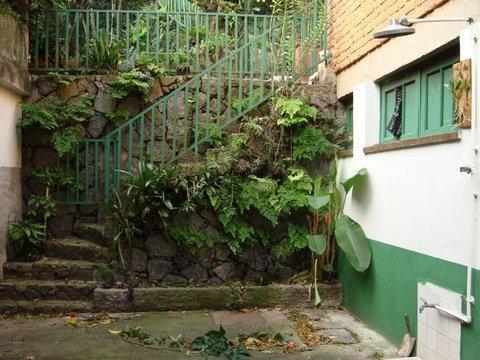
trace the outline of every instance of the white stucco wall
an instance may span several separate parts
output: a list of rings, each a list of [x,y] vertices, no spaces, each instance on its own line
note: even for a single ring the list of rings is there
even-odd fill
[[[3,88],[0,85],[0,167],[21,167],[21,143],[20,132],[16,127],[17,122],[21,115],[20,103],[21,101],[21,96]]]
[[[365,155],[362,148],[378,143],[380,118],[379,111],[379,88],[373,79],[354,86],[354,157],[339,160],[339,178],[349,177],[362,167],[366,167],[370,175],[364,188],[350,196],[346,204],[345,212],[361,224],[369,238],[378,241],[446,260],[466,265],[470,258],[469,243],[473,235],[473,201],[471,175],[460,173],[459,168],[463,166],[472,166],[474,159],[472,130],[464,130],[460,132],[461,140],[457,142],[390,151]],[[471,57],[472,49],[471,36],[461,36],[461,59]],[[480,268],[480,263],[477,258],[477,267]]]

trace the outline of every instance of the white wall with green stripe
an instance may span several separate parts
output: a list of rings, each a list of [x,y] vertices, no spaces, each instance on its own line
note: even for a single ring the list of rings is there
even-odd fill
[[[472,148],[479,146],[479,139],[471,129],[458,130],[453,123],[453,99],[444,85],[451,79],[451,63],[472,57],[474,46],[472,34],[473,26],[462,31],[458,41],[445,46],[391,75],[358,84],[353,90],[353,156],[339,160],[340,179],[349,177],[365,166],[368,170],[368,180],[349,195],[344,212],[361,224],[371,242],[373,257],[371,268],[363,274],[355,273],[340,256],[339,275],[344,287],[344,304],[362,319],[396,343],[400,343],[405,330],[403,315],[409,314],[417,336],[418,301],[417,284],[429,282],[462,295],[464,312],[467,279],[466,270],[472,259],[471,240],[475,238],[476,248],[480,249],[474,223],[479,221],[473,191],[479,179],[475,176],[460,171],[460,167],[474,167],[478,160]],[[480,359],[480,311],[473,307],[473,323],[461,327],[461,359]],[[388,91],[401,86],[405,95],[402,107],[404,137],[395,140],[385,129],[392,115],[394,103],[387,101]],[[446,143],[432,137],[431,144],[365,154],[364,148],[379,144],[407,141],[428,136],[459,133],[457,138],[448,135]],[[476,256],[473,287],[480,303],[480,256]],[[474,25],[479,34],[480,26]]]

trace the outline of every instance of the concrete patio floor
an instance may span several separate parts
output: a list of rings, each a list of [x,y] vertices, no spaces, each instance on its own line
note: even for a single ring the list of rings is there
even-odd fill
[[[351,360],[395,358],[396,349],[389,342],[357,320],[346,311],[331,309],[299,309],[295,310],[279,309],[258,310],[243,312],[218,311],[214,312],[176,312],[129,314],[108,314],[118,319],[106,324],[96,324],[91,327],[81,326],[79,321],[76,328],[67,323],[68,317],[55,317],[51,318],[33,317],[6,318],[0,321],[0,359],[160,359],[201,359],[200,353],[187,354],[157,346],[150,348],[128,342],[118,335],[113,334],[108,330],[121,330],[128,326],[140,326],[151,333],[152,338],[183,334],[187,342],[206,332],[224,326],[228,339],[233,339],[243,332],[249,334],[257,332],[272,334],[281,333],[286,344],[291,343],[296,350],[292,353],[283,353],[280,347],[269,348],[268,352],[250,351],[253,359],[292,359]],[[306,343],[310,343],[305,336],[321,341],[311,349]],[[301,329],[306,324],[311,331],[306,335]],[[77,316],[77,321],[90,315]]]

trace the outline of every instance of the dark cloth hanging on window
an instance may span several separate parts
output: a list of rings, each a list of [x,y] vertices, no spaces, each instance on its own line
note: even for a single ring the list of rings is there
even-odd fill
[[[386,129],[397,139],[401,138],[402,132],[402,110],[403,92],[401,87],[397,87],[395,90],[395,106],[393,114],[391,119]]]

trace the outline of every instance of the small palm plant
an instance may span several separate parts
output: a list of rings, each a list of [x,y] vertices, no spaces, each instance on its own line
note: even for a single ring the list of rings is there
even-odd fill
[[[367,169],[361,169],[352,177],[340,182],[343,193],[337,184],[337,165],[335,160],[332,165],[328,182],[328,194],[322,196],[322,179],[320,178],[315,181],[313,194],[307,198],[311,209],[310,224],[310,234],[307,239],[309,248],[312,252],[312,276],[315,295],[314,305],[318,306],[322,303],[316,286],[318,266],[320,260],[321,272],[332,273],[337,249],[337,245],[342,249],[353,268],[362,273],[369,267],[371,259],[371,252],[368,241],[361,226],[350,217],[344,214],[345,201],[349,192],[367,176]]]

